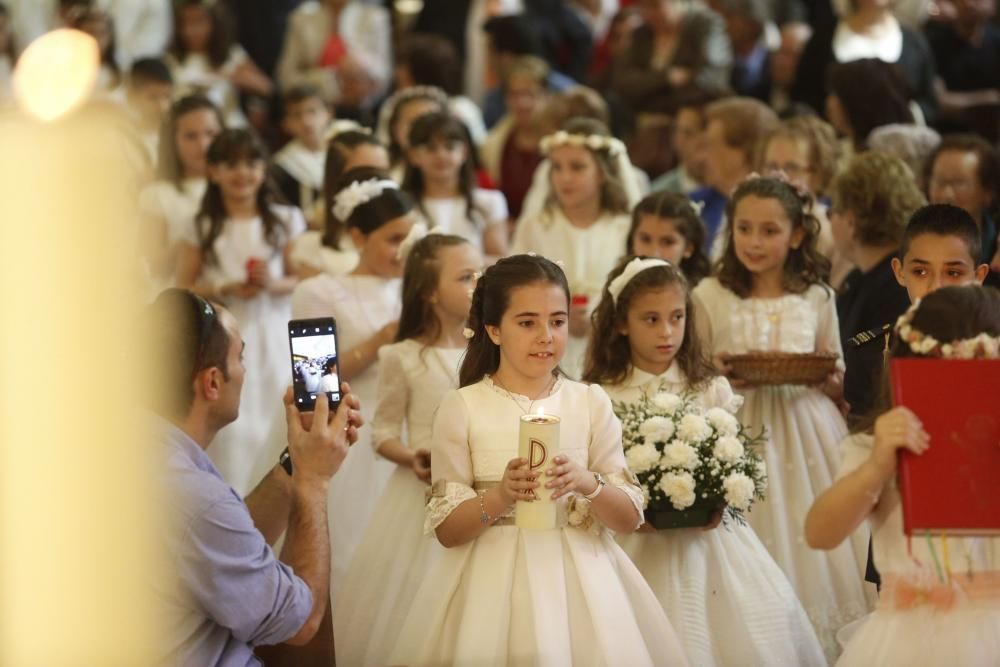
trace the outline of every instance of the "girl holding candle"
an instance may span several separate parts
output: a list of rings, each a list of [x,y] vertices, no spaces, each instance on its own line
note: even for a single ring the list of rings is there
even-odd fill
[[[899,452],[920,456],[930,447],[958,447],[962,438],[931,440],[918,416],[904,406],[889,409],[889,386],[884,387],[883,404],[842,443],[843,459],[835,483],[816,499],[805,520],[806,537],[810,545],[819,549],[836,548],[870,518],[874,561],[883,579],[879,603],[874,613],[850,639],[838,664],[850,667],[875,664],[896,667],[915,665],[993,665],[1000,654],[1000,537],[904,535],[901,495],[896,473]],[[947,359],[997,359],[1000,346],[1000,291],[976,286],[947,286],[923,297],[898,321],[895,340],[889,355],[893,358],[936,357]]]
[[[553,262],[537,256],[517,255],[489,267],[475,288],[469,320],[469,346],[459,374],[461,389],[445,394],[435,419],[432,442],[432,491],[425,525],[447,549],[427,575],[411,607],[421,613],[411,614],[401,629],[389,664],[427,665],[448,664],[686,664],[684,654],[658,601],[609,532],[633,532],[642,522],[642,494],[625,465],[619,424],[602,390],[565,379],[558,370],[568,337],[569,290],[564,273]],[[532,437],[547,450],[546,464],[532,471],[517,451],[522,418],[542,412],[556,428],[535,430]],[[557,528],[528,530],[514,525],[515,508],[550,496],[557,506],[560,522]]]
[[[820,225],[807,211],[811,196],[776,178],[750,177],[737,187],[727,205],[726,243],[715,276],[702,280],[692,292],[700,339],[722,374],[729,376],[728,355],[762,351],[841,354],[834,295],[825,282],[830,263],[815,250]],[[842,400],[842,362],[838,360],[837,369],[824,384],[816,387],[784,384],[755,387],[733,383],[745,399],[738,418],[744,423],[767,428],[769,443],[764,449],[768,478],[768,497],[755,505],[747,520],[790,581],[804,607],[830,660],[839,653],[835,634],[839,628],[864,615],[870,608],[863,581],[866,546],[864,536],[856,534],[850,542],[823,554],[805,545],[803,526],[808,505],[831,484],[839,462],[838,444],[848,431],[836,401]]]
[[[373,513],[372,521],[353,558],[334,616],[337,658],[342,665],[386,665],[390,649],[384,639],[407,618],[414,594],[442,548],[423,531],[425,492],[431,480],[430,451],[432,421],[445,392],[458,386],[458,371],[466,342],[461,333],[468,317],[473,289],[483,261],[476,248],[461,237],[435,233],[416,240],[427,229],[418,223],[400,249],[407,257],[402,286],[403,303],[397,342],[380,349],[378,399],[374,414],[372,443],[379,454],[397,465]]]
[[[515,253],[535,252],[562,261],[573,297],[569,315],[569,336],[564,370],[572,377],[580,377],[590,329],[589,317],[600,296],[601,282],[622,254],[630,224],[626,194],[622,180],[631,170],[624,144],[611,136],[603,122],[575,117],[566,122],[563,130],[542,139],[542,148],[551,167],[549,182],[552,194],[546,208],[538,215],[525,218],[518,223],[512,244]]]
[[[658,596],[692,663],[700,666],[748,664],[825,665],[826,660],[809,620],[786,578],[748,524],[729,520],[722,528],[655,530],[645,525],[642,531],[618,540]],[[676,265],[654,258],[622,260],[609,275],[603,297],[594,314],[595,340],[589,348],[584,381],[600,385],[614,402],[635,403],[663,391],[677,394],[694,393],[703,408],[735,414],[743,401],[702,357],[699,340],[694,334],[694,315],[685,277]]]

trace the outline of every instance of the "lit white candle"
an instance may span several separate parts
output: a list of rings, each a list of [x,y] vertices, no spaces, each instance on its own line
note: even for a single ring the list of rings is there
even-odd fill
[[[536,499],[532,501],[518,501],[516,505],[516,525],[521,528],[532,530],[544,530],[557,528],[556,502],[551,498],[552,490],[544,487],[551,479],[545,472],[559,451],[560,433],[560,418],[552,415],[546,415],[540,406],[538,413],[522,416],[520,421],[519,442],[519,457],[528,460],[528,469],[539,474],[538,481],[541,486],[535,490]]]

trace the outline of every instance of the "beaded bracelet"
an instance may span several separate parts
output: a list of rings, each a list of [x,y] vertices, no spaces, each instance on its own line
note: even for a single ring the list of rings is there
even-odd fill
[[[489,525],[493,519],[488,513],[485,506],[484,495],[485,497],[485,490],[481,490],[478,494],[479,502],[481,510],[480,522],[485,525]]]

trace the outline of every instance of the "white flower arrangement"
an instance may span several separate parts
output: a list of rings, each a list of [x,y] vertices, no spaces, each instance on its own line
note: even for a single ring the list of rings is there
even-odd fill
[[[547,155],[555,148],[567,145],[582,147],[595,151],[605,151],[614,158],[626,151],[625,144],[617,138],[595,134],[584,135],[580,134],[573,134],[560,130],[550,135],[544,136],[540,142],[540,148],[543,155]]]
[[[722,408],[703,409],[693,396],[661,392],[636,403],[614,403],[614,409],[622,423],[624,448],[627,465],[638,478],[646,496],[648,509],[652,513],[678,511],[682,512],[698,508],[725,509],[724,518],[743,521],[743,513],[749,509],[754,501],[762,499],[767,485],[766,468],[757,447],[765,441],[763,430],[755,436],[731,414]]]

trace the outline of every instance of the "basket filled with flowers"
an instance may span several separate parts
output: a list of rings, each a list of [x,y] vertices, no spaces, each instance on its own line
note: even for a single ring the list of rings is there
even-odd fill
[[[763,498],[767,482],[764,461],[757,450],[765,441],[763,429],[755,436],[729,412],[721,408],[703,409],[693,396],[661,392],[636,403],[614,403],[615,411],[622,423],[624,450],[628,467],[638,478],[647,500],[646,519],[655,529],[707,526],[711,523],[715,513],[723,512],[723,520],[734,519],[743,522],[743,514],[755,501]]]

